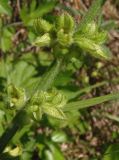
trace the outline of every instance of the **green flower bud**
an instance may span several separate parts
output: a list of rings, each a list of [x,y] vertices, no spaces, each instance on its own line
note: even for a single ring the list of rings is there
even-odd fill
[[[44,107],[44,113],[45,113],[53,117],[59,119],[63,119],[61,120],[66,119],[66,117],[62,110],[57,108],[54,108]]]
[[[64,55],[68,54],[69,51],[68,48],[63,48],[62,50],[62,47],[60,51],[59,49],[60,54]]]
[[[62,113],[62,109],[66,103],[67,102],[65,96],[61,93],[58,91],[54,89],[52,90],[47,92],[43,91],[37,92],[32,98],[30,102],[29,113],[31,112],[33,113],[33,117],[36,119],[42,118],[41,117],[43,113],[47,114],[56,118],[62,119],[66,118],[63,112]]]
[[[69,53],[69,49],[66,47],[60,46],[62,45],[55,45],[54,49],[53,47],[53,52],[56,57],[60,58],[65,55]]]
[[[80,68],[82,64],[80,60],[74,57],[72,57],[71,60],[72,65],[77,69],[79,69]]]
[[[104,46],[97,44],[92,40],[88,39],[84,37],[80,37],[79,39],[79,37],[75,39],[75,41],[79,46],[81,48],[85,51],[89,53],[93,56],[98,58],[102,58],[109,59],[111,58],[111,52],[108,50],[110,49],[108,49]]]
[[[98,71],[93,71],[91,75],[92,77],[96,77],[96,79],[99,75]]]
[[[68,33],[74,31],[74,25],[75,25],[73,17],[71,16],[67,13],[68,14],[63,14],[60,16],[59,17],[57,20],[57,26],[56,26],[58,30],[64,29],[65,33]]]
[[[54,26],[47,21],[43,19],[39,18],[35,20],[34,23],[34,27],[37,33],[45,33],[50,32],[53,27]]]
[[[75,36],[84,37],[88,39],[92,40],[97,44],[101,44],[105,42],[107,38],[107,32],[105,31],[99,31],[98,27],[95,22],[93,22],[88,24],[80,31],[75,33]]]
[[[87,35],[91,36],[95,36],[94,35],[98,30],[98,28],[95,22],[91,22],[93,23],[89,23],[82,29],[84,30],[80,31]]]
[[[86,75],[83,79],[84,84],[85,83],[89,83],[89,77],[87,76]]]
[[[37,38],[33,44],[33,45],[42,47],[49,46],[51,41],[51,39],[49,33],[47,33],[42,36]]]
[[[105,65],[101,62],[97,62],[96,64],[96,68],[99,69],[103,67]]]
[[[95,43],[91,40],[84,37],[79,37],[75,39],[76,44],[80,45],[79,46],[79,47],[88,52],[90,52],[94,51],[94,47]]]
[[[8,154],[12,156],[12,157],[16,157],[22,154],[22,150],[21,146],[18,146],[12,149],[10,148],[12,147],[7,147],[4,152],[6,153],[10,153]]]
[[[63,108],[67,101],[65,96],[60,92],[55,89],[54,89],[50,92],[52,99],[52,107],[61,108]]]
[[[10,107],[12,108],[19,109],[22,107],[23,107],[23,106],[25,103],[26,99],[25,90],[20,88],[18,88],[12,85],[11,84],[8,88],[8,92],[9,98],[8,97]]]
[[[100,58],[104,58],[108,60],[110,60],[112,56],[111,52],[110,51],[106,46],[100,45],[95,45],[95,53],[97,54],[93,54],[95,57]]]
[[[28,110],[30,111],[28,112],[37,112],[39,108],[38,105],[31,105]]]
[[[57,33],[57,39],[60,45],[64,47],[66,47],[70,46],[73,42],[72,34],[71,33],[67,34],[63,32],[65,31],[62,29]]]
[[[93,36],[93,40],[97,43],[99,44],[103,44],[107,39],[107,32],[105,31],[98,33]]]

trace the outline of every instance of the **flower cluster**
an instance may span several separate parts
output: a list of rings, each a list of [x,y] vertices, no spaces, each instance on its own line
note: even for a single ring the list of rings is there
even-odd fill
[[[104,44],[107,38],[107,32],[104,31],[99,28],[94,21],[91,22],[87,24],[81,29],[80,30],[80,25],[77,25],[74,20],[72,16],[71,16],[67,13],[60,15],[53,24],[52,24],[45,20],[40,18],[40,19],[35,20],[34,25],[37,32],[39,36],[37,38],[34,42],[33,44],[37,46],[44,47],[49,46],[47,47],[51,47],[53,54],[57,56],[63,56],[69,53],[72,55],[66,57],[72,59],[70,58],[75,57],[72,52],[72,47],[76,46],[83,50],[85,52],[89,53],[93,56],[99,58],[110,59],[111,55],[110,51],[107,48]]]

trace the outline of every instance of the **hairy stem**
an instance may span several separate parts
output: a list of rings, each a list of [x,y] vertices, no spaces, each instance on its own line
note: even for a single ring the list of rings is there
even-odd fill
[[[28,113],[24,110],[23,109],[19,111],[13,119],[11,123],[0,138],[0,154],[2,153],[9,142],[20,128],[21,128],[26,124],[27,124],[29,117]],[[38,90],[45,90],[49,89],[52,85],[54,81],[61,69],[62,61],[57,61],[50,69],[42,78],[38,84],[37,84],[33,90],[33,94],[31,95],[32,97],[34,93]],[[29,105],[29,99],[23,107],[23,108],[27,109],[28,103]]]
[[[7,128],[3,134],[0,138],[0,154],[2,153],[9,142],[20,128],[24,126],[23,125],[27,122],[26,118],[27,120],[28,116],[26,112],[27,111],[21,110],[20,110],[13,119],[11,123]]]

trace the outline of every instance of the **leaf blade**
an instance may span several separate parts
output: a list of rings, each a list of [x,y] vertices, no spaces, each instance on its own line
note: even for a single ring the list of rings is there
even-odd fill
[[[79,30],[83,29],[82,28],[93,20],[94,20],[94,19],[98,14],[99,13],[104,2],[103,0],[98,0],[94,1],[90,8],[84,16],[83,19],[82,19],[80,24],[79,25]]]
[[[83,100],[75,102],[71,102],[65,105],[63,109],[64,109],[64,111],[78,110],[79,109],[88,108],[88,107],[96,105],[101,103],[106,102],[110,100],[115,100],[119,98],[119,92],[114,94],[110,94],[103,96],[97,97],[85,100]]]
[[[53,84],[54,81],[60,71],[61,66],[62,62],[62,60],[57,60],[55,64],[48,70],[50,71],[47,71],[37,84],[35,86],[33,89],[33,91],[31,95],[31,96],[37,91],[42,91],[40,90],[44,91],[48,90]]]

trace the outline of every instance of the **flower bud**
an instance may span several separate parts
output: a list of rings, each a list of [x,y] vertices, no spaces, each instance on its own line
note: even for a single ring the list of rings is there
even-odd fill
[[[97,44],[92,40],[88,39],[84,37],[79,37],[75,39],[75,41],[78,45],[80,48],[89,53],[93,56],[99,58],[110,59],[111,57],[111,53],[107,47],[106,49],[106,47],[99,44]]]
[[[83,28],[82,32],[85,34],[91,35],[94,36],[94,35],[97,31],[97,27],[95,22],[91,22],[93,23],[89,23]]]
[[[34,23],[34,27],[37,33],[45,33],[50,32],[53,26],[52,24],[51,24],[47,21],[43,19],[39,18],[35,20]]]
[[[42,36],[37,38],[33,44],[33,45],[42,47],[49,46],[51,39],[49,33],[46,33]]]
[[[65,31],[61,29],[57,34],[57,39],[60,45],[64,47],[66,47],[70,46],[73,42],[72,34],[70,33],[67,34],[63,32]]]
[[[74,29],[74,21],[72,16],[71,16],[67,13],[68,14],[63,14],[58,18],[57,23],[57,28],[58,30],[63,29],[64,29],[65,32],[68,33],[73,31]]]
[[[13,108],[14,107],[16,109],[20,109],[22,106],[23,108],[23,106],[25,103],[26,99],[25,90],[20,88],[18,88],[12,85],[11,84],[8,88],[9,102],[10,107]]]
[[[67,101],[66,100],[65,96],[61,93],[58,91],[54,89],[52,90],[47,92],[45,91],[41,91],[36,93],[31,99],[30,104],[31,106],[29,108],[29,113],[32,112],[34,118],[38,120],[40,117],[41,119],[42,114],[44,114],[44,113],[56,118],[63,119],[65,119],[66,118],[64,113],[63,113],[62,109],[65,105]]]
[[[107,32],[105,31],[98,33],[94,35],[93,39],[96,43],[101,44],[102,44],[106,41],[107,37]]]

